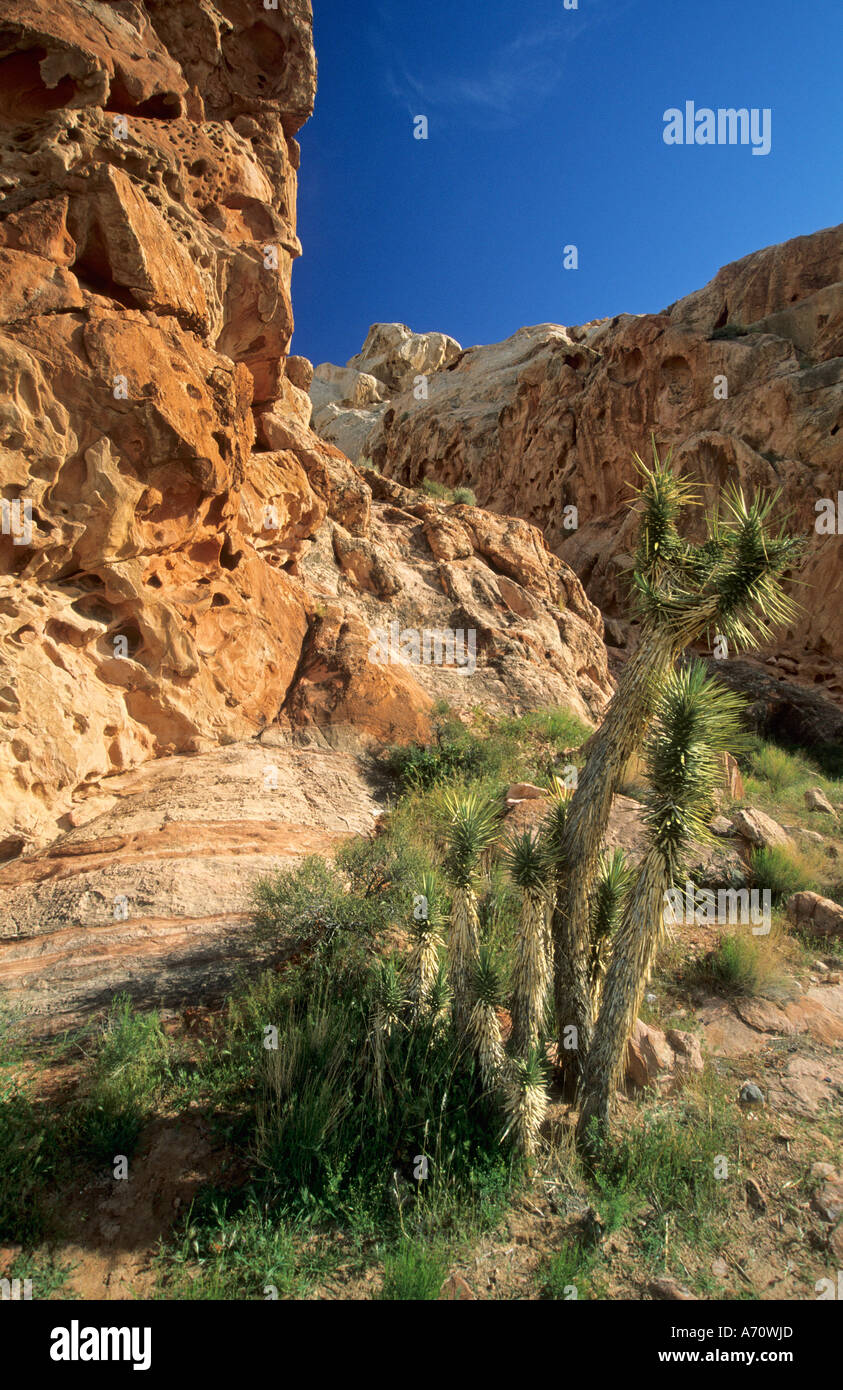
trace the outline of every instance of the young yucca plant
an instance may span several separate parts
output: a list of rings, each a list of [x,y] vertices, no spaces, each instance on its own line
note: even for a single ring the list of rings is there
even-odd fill
[[[522,1059],[539,1042],[543,1029],[546,1003],[551,976],[547,914],[547,887],[550,865],[546,847],[528,831],[506,842],[504,860],[514,881],[522,894],[517,932],[515,956],[511,982],[512,1048]]]
[[[508,1058],[504,1087],[505,1127],[501,1137],[503,1142],[510,1134],[517,1150],[525,1157],[530,1158],[538,1151],[541,1126],[546,1115],[547,1101],[545,1068],[539,1050],[534,1047],[525,1058]]]
[[[408,976],[408,995],[416,1015],[427,1003],[431,989],[439,971],[439,954],[443,944],[441,929],[443,918],[439,896],[439,886],[435,875],[427,870],[421,877],[419,893],[414,902],[412,930],[413,943],[407,964]]]
[[[579,1139],[587,1148],[608,1123],[610,1101],[621,1078],[626,1047],[663,930],[665,897],[683,867],[683,861],[693,843],[711,838],[706,825],[714,789],[720,777],[719,759],[722,752],[740,745],[742,700],[707,674],[704,664],[695,661],[672,673],[658,703],[655,721],[646,746],[646,763],[651,790],[645,815],[649,844],[624,902],[605,981],[600,1009],[582,1076]]]
[[[497,1011],[502,1002],[503,993],[499,970],[489,947],[481,944],[473,973],[474,1002],[468,1024],[468,1039],[476,1054],[484,1086],[490,1090],[497,1082],[505,1059],[500,1020]]]
[[[386,1042],[401,1023],[406,997],[402,979],[394,960],[380,961],[375,968],[374,993],[371,1020],[371,1040],[373,1048],[378,1089],[382,1086]]]
[[[476,887],[480,857],[494,843],[498,828],[498,815],[491,803],[472,792],[462,793],[448,791],[443,801],[445,820],[444,832],[446,843],[445,870],[450,882],[452,899],[449,939],[449,980],[452,996],[452,1014],[458,1033],[463,1033],[467,1026],[472,1004],[472,978],[479,947],[479,928]]]
[[[436,974],[431,983],[426,1002],[429,1017],[434,1024],[439,1024],[445,1021],[447,1016],[451,998],[447,975],[447,968],[444,960],[440,959],[438,965]]]
[[[621,848],[617,848],[612,855],[601,854],[599,873],[591,904],[591,967],[590,972],[593,1007],[597,1009],[609,955],[612,934],[619,920],[625,896],[630,886],[632,871]]]

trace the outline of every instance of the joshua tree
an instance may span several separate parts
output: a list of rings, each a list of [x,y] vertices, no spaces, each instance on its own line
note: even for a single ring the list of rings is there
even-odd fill
[[[646,818],[649,846],[636,871],[614,939],[599,1012],[582,1079],[578,1138],[588,1146],[607,1124],[611,1099],[621,1075],[627,1042],[655,956],[663,927],[665,895],[684,866],[683,859],[693,842],[711,839],[706,823],[720,772],[720,753],[741,742],[740,715],[744,702],[708,675],[702,663],[695,661],[671,674],[660,697],[645,752],[650,791]]]
[[[516,942],[516,952],[511,983],[512,1048],[522,1059],[538,1044],[544,1028],[545,1010],[551,975],[547,921],[547,888],[546,884],[548,861],[545,849],[533,835],[526,831],[507,842],[504,856],[511,875],[522,895]]]
[[[474,1002],[468,1024],[469,1039],[476,1052],[484,1086],[490,1090],[497,1083],[506,1059],[503,1046],[500,1020],[496,1009],[502,1002],[502,987],[498,972],[489,947],[481,944],[473,972]]]
[[[421,877],[421,890],[415,902],[412,927],[413,943],[408,960],[408,995],[416,1014],[427,1004],[439,970],[439,953],[443,943],[441,933],[442,915],[439,903],[439,891],[435,875],[426,870]]]
[[[479,949],[479,929],[476,888],[480,857],[493,842],[497,833],[497,815],[493,807],[475,793],[448,792],[445,797],[444,807],[446,818],[445,835],[447,846],[445,865],[452,892],[449,943],[449,980],[452,996],[452,1015],[459,1035],[463,1035],[467,1027],[473,1001],[472,982]]]
[[[579,1066],[589,1049],[593,1019],[590,978],[589,904],[598,870],[600,849],[614,794],[627,762],[646,736],[658,696],[685,646],[709,634],[720,634],[733,646],[748,647],[769,636],[771,627],[792,620],[796,608],[782,588],[782,577],[800,556],[802,540],[771,529],[770,522],[780,494],[748,501],[737,487],[727,489],[721,512],[709,512],[706,541],[694,546],[681,538],[677,524],[684,506],[694,502],[689,481],[673,472],[669,456],[660,462],[654,441],[652,469],[635,456],[643,481],[639,490],[641,525],[633,581],[637,608],[642,621],[639,646],[627,664],[602,725],[591,740],[588,759],[572,801],[557,854],[557,890],[552,922],[555,957],[554,987],[558,1036],[571,1024],[577,1028],[578,1050],[568,1054]]]

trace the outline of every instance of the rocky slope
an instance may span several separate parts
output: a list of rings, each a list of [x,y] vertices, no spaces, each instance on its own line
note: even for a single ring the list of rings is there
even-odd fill
[[[366,478],[310,430],[310,364],[287,355],[293,326],[289,278],[300,249],[295,220],[299,129],[312,110],[316,81],[309,0],[281,0],[277,10],[238,0],[98,4],[97,0],[3,0],[0,33],[0,146],[4,155],[0,220],[0,450],[0,775],[3,787],[2,858],[13,858],[89,822],[108,782],[151,760],[212,753],[268,733],[289,741],[304,727],[342,747],[423,735],[432,699],[440,694],[515,707],[534,701],[571,704],[583,717],[597,718],[610,691],[601,621],[568,565],[550,554],[535,528],[468,508],[449,509]],[[478,668],[471,682],[451,663],[428,667],[371,660],[372,630],[476,627]],[[1,931],[20,930],[18,907]]]
[[[470,349],[430,368],[426,389],[405,378],[392,390],[374,345],[389,341],[396,359],[415,338],[403,325],[375,325],[362,352],[339,378],[320,366],[317,377],[346,388],[345,413],[336,397],[328,418],[321,387],[314,396],[314,425],[356,458],[364,453],[387,475],[409,486],[431,476],[448,486],[469,485],[481,505],[516,514],[544,528],[552,548],[572,564],[591,598],[611,618],[625,612],[624,582],[635,527],[628,501],[634,476],[633,450],[647,454],[651,431],[700,482],[707,502],[725,482],[782,490],[782,518],[789,510],[792,525],[812,537],[802,597],[805,612],[768,658],[774,674],[795,674],[843,702],[843,562],[840,535],[815,533],[819,498],[837,503],[843,477],[843,226],[761,250],[723,268],[708,286],[656,314],[618,316],[571,328],[548,324],[522,329],[504,343]],[[363,405],[360,371],[378,387],[377,403]]]

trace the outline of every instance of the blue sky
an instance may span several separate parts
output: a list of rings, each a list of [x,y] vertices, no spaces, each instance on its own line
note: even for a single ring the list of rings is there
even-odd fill
[[[305,250],[292,275],[296,326],[292,350],[315,361],[344,362],[358,350],[371,323],[390,319],[452,334],[464,346],[501,340],[528,323],[574,324],[614,313],[655,311],[705,283],[721,265],[754,250],[843,220],[843,143],[843,0],[580,0],[576,10],[565,10],[562,0],[450,0],[313,0],[319,79],[315,116],[300,133],[299,233]],[[668,146],[663,142],[664,111],[690,102],[707,107],[771,108],[771,153],[753,156],[750,146]],[[563,269],[564,246],[577,246],[578,269]],[[428,140],[412,136],[417,115],[429,118]]]

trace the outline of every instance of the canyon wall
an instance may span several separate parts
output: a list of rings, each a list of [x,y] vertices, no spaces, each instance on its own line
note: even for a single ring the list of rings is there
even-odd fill
[[[370,661],[371,628],[392,623],[480,626],[478,698],[515,707],[535,696],[597,718],[610,690],[601,621],[568,566],[550,554],[533,528],[466,509],[460,518],[407,492],[381,497],[343,455],[310,432],[310,364],[290,355],[292,264],[301,251],[296,233],[297,133],[313,109],[316,81],[310,0],[281,0],[274,10],[255,0],[49,0],[0,3],[0,484],[0,777],[3,793],[0,857],[13,857],[85,822],[105,780],[147,761],[308,727],[319,738],[393,740],[424,735],[433,698],[469,689],[460,672]]]
[[[399,392],[380,392],[377,407],[335,401],[327,412],[320,395],[313,422],[354,457],[364,454],[387,475],[408,486],[430,477],[448,486],[470,485],[482,506],[516,514],[543,528],[554,551],[572,564],[591,598],[610,619],[608,629],[623,640],[621,619],[627,611],[625,578],[634,544],[635,519],[630,510],[634,450],[648,458],[652,431],[662,450],[673,445],[676,462],[699,480],[706,504],[726,482],[781,491],[780,520],[811,537],[798,622],[763,656],[772,670],[802,678],[843,702],[843,515],[837,505],[843,477],[843,229],[839,226],[759,251],[723,268],[707,286],[656,314],[618,316],[571,328],[547,324],[522,329],[504,343],[467,349],[430,374],[425,384],[407,382]],[[342,380],[354,386],[359,372],[386,380],[373,355],[363,350]],[[817,534],[817,500],[834,501],[840,534]],[[396,344],[414,337],[401,325],[389,325]],[[368,340],[382,339],[384,326],[374,326]]]

